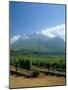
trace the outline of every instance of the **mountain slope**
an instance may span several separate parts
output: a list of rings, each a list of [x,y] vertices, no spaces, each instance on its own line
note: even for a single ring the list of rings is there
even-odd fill
[[[65,49],[65,47],[64,40],[59,37],[54,37],[56,38],[53,38],[47,41],[45,45],[46,45],[46,47],[50,49],[50,52],[54,52],[59,53],[57,52],[62,53],[64,53]]]
[[[44,52],[49,53],[64,53],[65,51],[64,40],[57,36],[58,37],[50,38],[44,35],[40,34],[39,34],[35,32],[36,33],[33,33],[27,36],[24,36],[24,38],[22,37],[18,38],[20,39],[18,40],[12,44],[11,45],[11,49],[18,50],[23,50],[21,51],[26,50],[27,50],[35,52],[35,51],[39,52],[43,52],[46,53]],[[26,39],[26,37],[27,37],[27,38]]]

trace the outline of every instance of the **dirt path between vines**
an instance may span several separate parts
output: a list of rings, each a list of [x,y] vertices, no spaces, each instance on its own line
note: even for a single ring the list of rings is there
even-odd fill
[[[15,88],[26,87],[30,87],[43,86],[50,86],[61,85],[65,85],[65,77],[59,76],[45,75],[42,73],[40,73],[40,76],[35,78],[27,78],[21,75],[18,76],[17,74],[17,76],[14,74],[10,76],[10,88]]]

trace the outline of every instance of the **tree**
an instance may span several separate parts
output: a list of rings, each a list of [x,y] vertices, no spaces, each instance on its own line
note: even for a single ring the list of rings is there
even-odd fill
[[[31,70],[32,66],[32,64],[31,60],[28,60],[27,58],[25,65],[25,66],[27,70]]]
[[[30,70],[32,67],[32,63],[30,59],[26,58],[19,58],[20,67],[25,69]]]
[[[48,70],[48,72],[49,74],[50,64],[49,62],[46,62],[46,67]]]
[[[13,67],[14,65],[16,69],[16,73],[19,66],[19,60],[16,56],[16,58],[13,63]]]

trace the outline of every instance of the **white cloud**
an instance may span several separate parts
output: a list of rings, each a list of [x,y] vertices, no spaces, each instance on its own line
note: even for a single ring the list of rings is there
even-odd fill
[[[41,31],[37,33],[41,33],[51,38],[58,36],[64,39],[65,41],[65,24],[60,24],[62,25],[57,25],[53,27],[45,29],[39,30]]]
[[[15,35],[17,36],[13,36],[10,40],[10,44],[11,44],[17,41],[21,36],[22,35]]]
[[[23,39],[27,39],[30,38],[26,35],[23,35],[22,38]]]
[[[21,38],[22,39],[26,39],[30,38],[26,35],[17,35],[13,36],[10,40],[10,44],[12,44]]]
[[[43,29],[39,31],[36,31],[37,34],[42,34],[47,36],[51,38],[53,38],[57,36],[58,36],[63,39],[64,39],[65,42],[65,24],[60,24],[62,25],[57,25],[49,28]],[[11,44],[17,41],[17,39],[18,41],[20,37],[22,39],[26,39],[30,38],[26,35],[15,35],[17,36],[13,36],[10,40],[10,42]]]

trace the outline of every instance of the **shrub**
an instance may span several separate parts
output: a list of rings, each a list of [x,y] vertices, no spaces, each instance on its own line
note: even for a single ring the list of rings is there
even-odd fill
[[[32,73],[32,77],[38,77],[40,73],[40,71],[36,70],[35,69]]]

